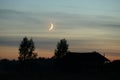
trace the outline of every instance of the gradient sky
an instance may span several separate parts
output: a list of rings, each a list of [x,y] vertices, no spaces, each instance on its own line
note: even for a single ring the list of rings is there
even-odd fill
[[[30,39],[32,37],[35,43],[36,48],[36,52],[38,52],[38,55],[44,57],[49,57],[53,56],[55,47],[56,48],[57,43],[60,39],[65,38],[68,40],[69,46],[69,50],[72,51],[80,52],[93,51],[97,51],[101,53],[102,54],[106,54],[106,58],[107,57],[112,60],[113,59],[120,59],[120,0],[0,0],[0,59],[4,58],[13,59],[17,59],[19,45],[23,37],[26,36]],[[53,23],[55,27],[54,31],[49,31],[48,28],[51,22],[52,23]]]

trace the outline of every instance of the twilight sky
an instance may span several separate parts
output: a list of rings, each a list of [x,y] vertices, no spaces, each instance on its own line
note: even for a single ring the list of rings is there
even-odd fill
[[[28,38],[32,37],[35,43],[36,48],[36,52],[38,52],[38,55],[44,57],[50,57],[54,54],[54,50],[58,41],[63,38],[67,38],[69,45],[69,50],[72,51],[80,52],[93,51],[97,51],[101,53],[102,54],[106,54],[106,58],[107,57],[112,60],[115,59],[120,59],[120,0],[0,0],[0,59],[4,58],[13,59],[17,59],[18,55],[18,51],[19,45],[23,37],[27,36]],[[55,28],[52,32],[48,30],[50,23],[53,23]]]

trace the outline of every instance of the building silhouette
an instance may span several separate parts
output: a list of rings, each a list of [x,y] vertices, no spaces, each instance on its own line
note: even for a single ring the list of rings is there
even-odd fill
[[[80,69],[84,69],[82,70],[89,69],[94,69],[98,68],[102,66],[106,63],[109,63],[111,61],[104,56],[99,53],[94,51],[95,52],[86,52],[82,53],[78,52],[69,52],[65,54],[67,55],[65,55],[61,58],[56,61],[58,62],[56,62],[58,67],[60,68],[64,68],[66,71],[66,69],[73,70],[78,69],[76,70]]]

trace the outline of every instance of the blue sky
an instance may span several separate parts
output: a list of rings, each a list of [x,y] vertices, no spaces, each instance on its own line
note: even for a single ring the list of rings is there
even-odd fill
[[[97,51],[103,53],[105,53],[107,57],[109,57],[120,58],[120,28],[120,0],[0,0],[0,47],[2,50],[4,46],[7,49],[11,47],[15,48],[15,49],[16,50],[12,49],[17,52],[16,48],[18,47],[20,42],[24,36],[28,36],[30,38],[32,37],[36,43],[37,49],[39,52],[39,56],[41,56],[44,54],[41,54],[40,49],[45,54],[53,55],[56,44],[60,39],[65,38],[67,39],[70,45],[70,50],[73,51],[83,51],[81,52],[88,51]],[[51,32],[47,30],[51,22],[52,23],[53,23],[55,27],[54,31]],[[5,53],[3,49],[0,53],[1,53],[0,58],[4,58],[5,57],[9,58],[10,54],[9,56],[5,56],[9,54],[10,53],[2,54]],[[12,53],[11,51],[11,54],[18,54],[16,53]]]

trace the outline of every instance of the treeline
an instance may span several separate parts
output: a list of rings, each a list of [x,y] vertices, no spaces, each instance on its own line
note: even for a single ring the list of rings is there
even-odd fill
[[[33,52],[35,51],[35,47],[34,42],[31,37],[30,41],[27,37],[24,37],[20,44],[19,49],[19,55],[18,60],[22,61],[32,59],[37,59],[37,53]],[[51,58],[60,58],[65,55],[68,51],[68,46],[70,45],[67,44],[67,40],[65,39],[61,39],[59,43],[58,41],[56,48],[57,47],[55,50],[54,56]]]
[[[62,67],[61,66],[56,64],[57,60],[58,60],[60,59],[49,58],[45,59],[47,58],[39,58],[35,59],[31,59],[22,61],[15,60],[11,60],[5,59],[0,60],[0,72],[5,70],[6,71],[12,70],[12,68],[14,72],[14,69],[19,69],[17,70],[22,69],[26,68],[24,67],[28,68],[24,70],[26,70],[30,68],[32,69],[30,70],[35,69],[39,70],[40,68],[40,71],[49,70],[47,69],[52,70],[58,70],[56,69],[61,70],[63,69],[64,70],[66,69],[67,71],[67,68]],[[102,72],[100,71],[107,72],[116,72],[120,73],[120,60],[115,60],[108,63],[105,63],[102,65],[95,68],[96,67],[92,66],[88,69],[94,70],[97,69],[95,70]],[[83,69],[83,67],[86,69],[86,67],[88,68],[87,66],[83,66],[81,65],[81,67],[78,68],[80,69],[78,70],[77,68],[78,71],[80,72],[80,70],[82,71],[86,71],[86,70]],[[77,67],[73,65],[71,69],[70,67],[70,69],[77,70],[75,69],[73,69]],[[82,69],[84,70],[81,70],[80,68],[81,68],[82,67]],[[69,69],[70,66],[68,68]]]

